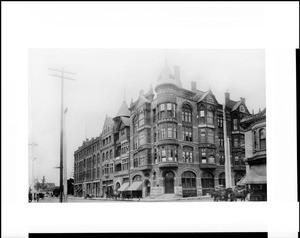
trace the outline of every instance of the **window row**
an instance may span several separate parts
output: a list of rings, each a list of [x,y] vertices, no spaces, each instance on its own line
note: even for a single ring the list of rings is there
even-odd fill
[[[121,154],[124,154],[128,152],[129,148],[129,143],[127,142],[125,142],[121,144]]]
[[[113,152],[111,149],[110,151],[106,151],[108,152],[102,154],[102,162],[106,160],[113,159]]]
[[[134,155],[133,162],[133,166],[134,168],[145,165],[152,164],[151,159],[151,151],[152,150],[149,149],[141,151]]]
[[[111,143],[112,139],[111,140],[111,136],[108,137],[102,140],[102,146],[104,146],[110,143]]]
[[[177,105],[174,103],[163,103],[159,105],[158,105],[157,109],[158,119],[169,118],[176,118],[177,116]]]
[[[158,139],[174,138],[175,140],[177,137],[177,125],[174,123],[165,123],[158,125]]]

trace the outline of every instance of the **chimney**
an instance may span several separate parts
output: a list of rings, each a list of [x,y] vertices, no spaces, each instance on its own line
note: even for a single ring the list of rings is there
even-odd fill
[[[230,99],[230,94],[227,90],[227,92],[225,92],[225,104],[227,104],[227,103]]]
[[[177,82],[177,80],[180,81],[180,67],[178,66],[174,66],[174,77]]]
[[[191,89],[192,91],[196,91],[197,89],[197,82],[193,81],[191,81]]]
[[[254,109],[252,109],[252,113],[254,116]]]
[[[245,98],[241,97],[240,98],[245,104]]]

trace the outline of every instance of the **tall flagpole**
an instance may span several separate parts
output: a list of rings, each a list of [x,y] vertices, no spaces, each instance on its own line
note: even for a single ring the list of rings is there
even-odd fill
[[[232,186],[231,166],[230,155],[230,143],[229,139],[227,135],[227,124],[225,108],[225,103],[223,106],[223,122],[224,136],[224,140],[225,158],[225,182],[226,188],[231,188]]]

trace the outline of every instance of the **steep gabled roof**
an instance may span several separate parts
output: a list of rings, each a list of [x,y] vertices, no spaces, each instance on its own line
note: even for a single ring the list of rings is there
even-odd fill
[[[231,109],[235,106],[238,101],[234,101],[230,99],[229,98],[226,102],[226,107],[230,108]]]
[[[244,101],[241,100],[239,101],[233,106],[232,111],[233,111],[237,110],[242,103]]]
[[[110,128],[110,132],[112,131],[114,123],[113,118],[112,118],[107,115],[106,116],[102,130],[102,131],[101,135],[105,135],[107,132],[106,133],[104,132],[106,128],[106,127]]]
[[[211,95],[214,99],[216,102],[217,103],[218,103],[214,95],[211,91],[210,88],[209,90],[203,93],[204,92],[201,92],[201,96],[200,97],[197,101],[197,102],[201,102],[202,101],[209,95]]]
[[[211,91],[209,90],[207,91],[203,94],[202,95],[199,99],[198,102],[202,101],[210,92],[211,94]]]

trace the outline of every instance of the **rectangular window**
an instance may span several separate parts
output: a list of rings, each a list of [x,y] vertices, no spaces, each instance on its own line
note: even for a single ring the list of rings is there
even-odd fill
[[[223,147],[224,145],[224,139],[223,138],[219,138],[219,146]]]
[[[153,112],[153,123],[156,123],[156,109],[154,109]]]
[[[235,165],[239,165],[239,156],[235,156],[234,159],[235,157],[235,163],[234,161]]]
[[[204,110],[200,110],[200,117],[205,117],[205,113]]]
[[[163,148],[161,152],[162,162],[165,162],[166,160],[166,150],[164,149]]]
[[[206,130],[207,129],[201,129],[200,132],[200,142],[206,142],[205,138]]]
[[[218,126],[219,128],[223,128],[223,117],[219,116],[218,117]]]
[[[206,149],[200,149],[201,161],[201,163],[206,163],[207,162],[206,157]]]
[[[212,129],[208,129],[208,142],[210,143],[214,143],[214,131]]]
[[[134,166],[135,168],[138,167],[138,158],[134,158]]]
[[[165,138],[165,128],[162,128],[161,131],[161,137],[162,139]]]
[[[238,130],[238,123],[237,119],[233,119],[233,130]]]
[[[220,155],[220,165],[224,165],[225,163],[224,155]]]
[[[234,147],[238,147],[239,146],[238,139],[239,138],[234,138]]]
[[[168,138],[173,138],[173,134],[172,127],[168,127],[167,130]]]
[[[207,123],[212,124],[214,124],[213,116],[213,112],[211,111],[207,111]]]

